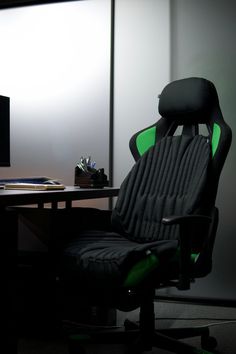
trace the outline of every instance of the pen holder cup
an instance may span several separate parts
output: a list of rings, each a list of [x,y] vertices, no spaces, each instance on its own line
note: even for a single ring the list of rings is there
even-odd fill
[[[108,186],[108,180],[103,168],[97,170],[93,168],[88,169],[87,171],[83,171],[82,169],[77,166],[75,168],[75,174],[74,185],[83,188],[102,188],[106,186]]]

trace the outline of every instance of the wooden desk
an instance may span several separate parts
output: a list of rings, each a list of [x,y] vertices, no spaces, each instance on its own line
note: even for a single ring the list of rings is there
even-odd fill
[[[17,241],[18,231],[18,216],[16,210],[10,211],[6,209],[11,206],[31,205],[35,204],[42,209],[45,203],[51,203],[52,208],[57,208],[57,202],[66,202],[66,208],[70,208],[72,201],[80,200],[113,197],[118,196],[119,188],[111,188],[107,187],[100,189],[95,188],[83,189],[79,187],[67,186],[64,190],[40,191],[12,190],[0,189],[0,213],[2,254],[7,256],[6,262],[4,262],[4,273],[7,285],[2,288],[7,289],[8,295],[16,290],[16,285],[17,253],[18,245]],[[7,332],[7,352],[12,353],[17,353],[17,337],[15,308],[16,303],[9,295],[6,300],[7,304],[7,321],[8,325]],[[6,313],[6,305],[3,300],[1,314]]]
[[[9,206],[15,206],[36,204],[42,208],[44,203],[51,203],[55,207],[57,202],[66,202],[66,206],[70,207],[72,201],[79,200],[91,199],[111,197],[117,196],[120,188],[109,187],[99,188],[83,188],[71,186],[65,186],[67,187],[63,190],[34,191],[22,190],[8,190],[0,189],[0,209],[5,208]]]

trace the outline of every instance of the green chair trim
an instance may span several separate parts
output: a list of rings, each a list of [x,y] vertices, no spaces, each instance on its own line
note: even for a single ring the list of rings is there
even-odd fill
[[[204,349],[193,348],[192,351],[193,354],[213,354],[213,352],[210,352]]]
[[[136,286],[151,273],[151,271],[158,267],[159,263],[159,259],[155,254],[149,253],[146,257],[135,264],[130,270],[124,281],[123,286],[127,288],[134,287]],[[177,262],[179,258],[179,250],[178,248],[175,254],[170,261],[170,263]],[[191,263],[195,263],[199,254],[200,253],[192,253],[191,256]]]
[[[170,262],[172,263],[173,262],[177,262],[179,260],[180,252],[180,248],[178,248],[175,254],[172,258]],[[191,253],[191,263],[195,263],[196,262],[199,255],[199,253]]]
[[[147,257],[141,260],[132,267],[127,276],[124,282],[124,287],[133,287],[137,285],[154,269],[158,266],[159,262],[159,260],[157,256],[151,253],[147,255]]]
[[[141,156],[151,147],[155,144],[156,138],[156,128],[155,126],[145,130],[138,135],[136,139],[136,144],[138,151]]]
[[[213,127],[212,142],[212,156],[214,157],[216,151],[219,143],[221,132],[220,126],[218,124],[214,123]]]

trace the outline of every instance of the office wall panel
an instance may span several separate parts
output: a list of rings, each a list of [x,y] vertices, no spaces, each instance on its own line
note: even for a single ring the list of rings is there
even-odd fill
[[[7,177],[41,175],[47,175],[59,179],[66,184],[74,184],[74,168],[80,157],[90,155],[97,163],[97,167],[104,167],[107,174],[109,169],[109,111],[110,89],[110,60],[111,0],[92,0],[90,1],[71,1],[13,8],[0,10],[0,44],[1,48],[0,65],[0,94],[10,96],[11,128],[11,168],[0,168],[0,177]]]
[[[209,276],[196,282],[190,291],[185,292],[184,296],[189,296],[219,299],[236,299],[236,286],[234,270],[236,266],[235,254],[236,250],[236,224],[235,219],[236,197],[235,179],[236,175],[236,148],[234,136],[236,131],[235,114],[236,70],[236,49],[235,45],[236,23],[235,19],[236,9],[236,2],[232,0],[198,0],[171,0],[171,80],[192,76],[201,76],[213,81],[217,88],[223,115],[233,131],[233,142],[220,181],[217,202],[220,212],[220,217],[213,258],[213,271]],[[166,293],[177,294],[179,293],[171,289]]]

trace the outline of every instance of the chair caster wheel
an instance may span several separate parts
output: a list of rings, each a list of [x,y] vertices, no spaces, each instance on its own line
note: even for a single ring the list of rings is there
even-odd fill
[[[201,345],[202,349],[209,350],[209,351],[214,350],[217,346],[217,342],[215,338],[211,336],[204,337],[204,335],[201,339]]]

